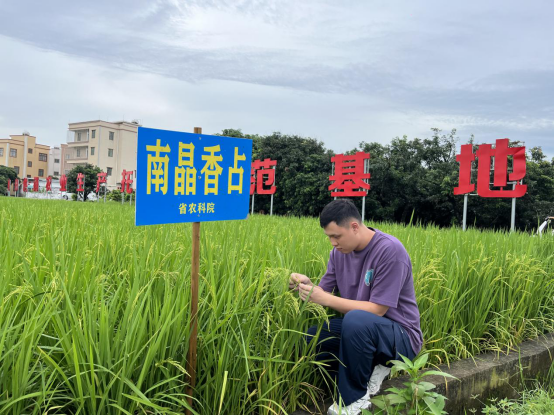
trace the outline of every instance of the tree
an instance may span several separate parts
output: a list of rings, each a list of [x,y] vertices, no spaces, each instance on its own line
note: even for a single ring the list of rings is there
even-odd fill
[[[95,191],[98,177],[97,174],[103,171],[99,167],[89,164],[85,165],[78,165],[73,168],[67,175],[67,188],[68,192],[72,193],[76,193],[77,185],[77,174],[82,172],[85,176],[84,187],[84,195],[86,200],[88,194]]]
[[[4,166],[0,166],[0,195],[4,196],[7,195],[8,178],[11,181],[12,185],[17,177],[17,174],[13,168],[8,167]]]

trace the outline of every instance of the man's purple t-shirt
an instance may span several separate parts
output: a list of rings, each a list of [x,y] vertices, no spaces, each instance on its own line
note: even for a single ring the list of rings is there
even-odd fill
[[[407,331],[413,351],[416,355],[422,348],[423,338],[420,326],[420,315],[416,300],[413,281],[411,260],[402,243],[394,237],[375,229],[371,229],[376,232],[367,246],[362,250],[344,254],[333,248],[330,254],[327,270],[318,285],[327,292],[339,291],[341,297],[352,300],[368,301],[389,307],[385,317],[397,322]]]

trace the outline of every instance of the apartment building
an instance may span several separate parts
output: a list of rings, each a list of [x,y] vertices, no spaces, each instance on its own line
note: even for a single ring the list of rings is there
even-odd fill
[[[28,132],[24,132],[20,135],[10,135],[10,139],[0,139],[0,164],[14,169],[20,178],[25,178],[38,177],[43,179],[48,176],[48,163],[50,151],[49,146],[36,143],[36,136],[31,136]]]
[[[124,121],[114,122],[107,122],[99,120],[85,122],[69,123],[68,128],[67,144],[65,149],[62,144],[62,171],[66,173],[76,166],[88,163],[100,167],[103,172],[107,172],[107,189],[114,189],[118,187],[121,180],[121,175],[123,170],[136,172],[138,121],[128,122]]]
[[[55,146],[50,149],[48,161],[48,176],[56,177],[58,178],[64,173],[61,169],[61,150],[60,146]]]

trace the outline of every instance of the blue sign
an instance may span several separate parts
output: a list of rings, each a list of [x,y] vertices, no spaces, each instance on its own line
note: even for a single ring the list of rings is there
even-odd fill
[[[160,130],[139,127],[138,134],[135,225],[141,225],[245,219],[248,215],[250,191],[250,175],[252,152],[252,140]]]

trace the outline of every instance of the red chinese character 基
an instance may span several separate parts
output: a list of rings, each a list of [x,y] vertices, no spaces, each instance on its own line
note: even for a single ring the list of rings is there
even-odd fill
[[[77,186],[78,184],[76,191],[79,192],[84,192],[84,188],[83,188],[85,176],[83,173],[78,173],[77,178]]]
[[[455,158],[460,163],[459,182],[459,186],[453,189],[456,196],[474,191],[475,185],[471,183],[471,166],[477,155],[478,163],[477,186],[477,194],[482,197],[500,197],[517,198],[525,195],[527,189],[527,185],[523,185],[517,182],[524,179],[526,172],[525,147],[515,147],[509,148],[509,139],[497,139],[494,150],[490,144],[480,145],[475,155],[471,144],[461,146],[461,153]],[[493,187],[506,187],[508,179],[516,182],[515,188],[506,190],[504,189],[496,190],[490,189],[490,178],[491,158],[495,159],[494,170],[494,176]],[[511,174],[507,174],[508,158],[511,154],[513,158],[513,169]]]
[[[96,194],[100,193],[99,192],[100,184],[108,182],[106,180],[107,173],[102,172],[97,174],[98,180],[97,178]]]
[[[254,195],[254,190],[258,194],[272,195],[276,192],[275,179],[275,171],[272,167],[276,166],[277,162],[278,161],[267,158],[264,161],[256,160],[252,162],[251,169],[251,178],[250,195]],[[264,182],[264,175],[266,175],[266,178]],[[264,185],[269,188],[264,189]]]
[[[363,180],[371,178],[370,173],[365,173],[365,160],[370,159],[370,153],[358,152],[353,155],[346,155],[340,154],[331,158],[331,162],[333,162],[335,167],[334,174],[329,177],[329,181],[335,181],[327,188],[331,191],[331,196],[366,196],[371,186]]]

